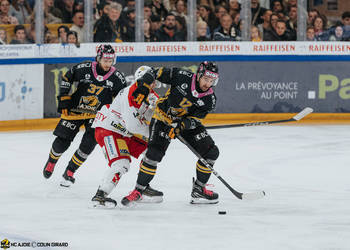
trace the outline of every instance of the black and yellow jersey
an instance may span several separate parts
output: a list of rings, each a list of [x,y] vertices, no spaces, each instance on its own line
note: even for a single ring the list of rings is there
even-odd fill
[[[71,95],[71,99],[72,101],[69,115],[61,115],[61,118],[69,120],[74,120],[94,118],[96,113],[103,105],[111,103],[120,90],[126,87],[126,81],[124,75],[112,66],[109,72],[102,76],[97,73],[97,62],[93,62],[87,61],[73,66],[62,78],[62,81],[60,85],[60,95],[68,95],[72,88],[73,84],[77,84],[76,90]]]
[[[205,92],[200,92],[196,90],[196,74],[188,71],[177,68],[162,68],[157,69],[157,74],[156,79],[163,83],[171,85],[165,96],[158,100],[156,109],[153,117],[168,124],[178,121],[185,117],[190,117],[199,120],[203,119],[210,112],[215,109],[216,103],[216,97],[212,88]]]

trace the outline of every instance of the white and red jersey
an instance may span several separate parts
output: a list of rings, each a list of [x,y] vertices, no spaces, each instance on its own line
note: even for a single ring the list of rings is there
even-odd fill
[[[115,132],[124,136],[130,137],[134,135],[142,135],[148,139],[149,135],[149,121],[152,115],[155,104],[159,97],[152,89],[147,99],[149,100],[149,106],[145,103],[139,105],[133,101],[134,96],[133,98],[132,94],[137,87],[135,83],[123,89],[122,89],[111,104],[104,105],[101,109],[96,115],[95,119],[92,126],[94,128],[98,128],[98,127]]]

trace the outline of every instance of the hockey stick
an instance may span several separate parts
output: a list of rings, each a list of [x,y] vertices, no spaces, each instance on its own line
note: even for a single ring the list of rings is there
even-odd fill
[[[214,129],[229,128],[236,127],[255,126],[268,125],[276,123],[281,123],[297,121],[301,120],[303,118],[309,114],[313,112],[313,109],[309,107],[307,107],[304,109],[296,115],[289,119],[281,120],[270,121],[256,122],[250,123],[232,124],[225,125],[211,126],[207,126],[206,129]]]
[[[238,199],[245,200],[256,200],[264,197],[266,192],[262,191],[253,193],[243,193],[239,192],[234,189],[220,176],[218,172],[214,170],[212,166],[192,147],[180,134],[176,134],[176,137],[190,149],[199,159],[206,167],[210,169],[217,178],[234,194]]]

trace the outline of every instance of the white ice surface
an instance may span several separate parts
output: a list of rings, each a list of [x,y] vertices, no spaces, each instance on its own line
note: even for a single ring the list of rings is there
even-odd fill
[[[89,208],[89,202],[96,191],[106,166],[101,149],[97,146],[94,152],[76,174],[76,182],[71,189],[60,188],[59,183],[65,167],[78,145],[82,135],[80,132],[69,149],[60,159],[50,180],[43,179],[42,171],[54,138],[51,132],[0,133],[0,241],[7,237],[12,242],[69,242],[69,248],[50,248],[61,249],[184,250],[223,250],[227,249],[250,250],[346,250],[350,248],[350,126],[262,126],[258,127],[224,129],[209,131],[222,152],[214,167],[232,187],[241,192],[264,190],[268,196],[258,201],[242,201],[235,198],[225,186],[213,175],[210,180],[216,187],[210,187],[220,194],[220,202],[216,205],[190,205],[191,178],[195,173],[195,157],[186,147],[177,141],[172,142],[165,157],[159,166],[152,186],[165,192],[165,201],[160,204],[143,204],[131,209],[98,210]],[[124,176],[111,196],[118,201],[134,188],[140,160],[134,160],[128,174]],[[228,211],[226,215],[217,215],[220,210]]]

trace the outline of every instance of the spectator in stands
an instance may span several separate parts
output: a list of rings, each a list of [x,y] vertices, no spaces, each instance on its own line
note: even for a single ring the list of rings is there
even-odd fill
[[[317,9],[313,9],[309,11],[308,14],[307,24],[310,26],[313,26],[314,21],[316,17],[320,15],[319,11]]]
[[[152,13],[153,15],[157,15],[161,17],[162,18],[166,18],[166,17],[168,13],[168,11],[165,6],[161,0],[152,0],[151,7],[152,5]]]
[[[174,41],[184,41],[185,39],[182,34],[177,31],[176,26],[176,22],[175,15],[171,13],[168,13],[165,18],[164,23],[160,28],[156,31],[155,36],[157,40],[157,41],[161,42]]]
[[[55,17],[60,19],[62,23],[62,13],[58,8],[54,7],[54,0],[44,0],[44,10],[51,14]]]
[[[155,36],[154,35],[151,31],[151,23],[150,19],[144,19],[144,42],[155,42],[156,40]]]
[[[261,35],[262,40],[264,40],[264,34],[269,31],[271,30],[271,25],[270,18],[271,20],[272,11],[268,9],[267,8],[264,12],[262,17],[263,23],[260,24],[256,27],[258,28]],[[277,22],[278,18],[276,15],[276,20]]]
[[[3,45],[8,43],[7,38],[7,32],[5,28],[1,27],[0,28],[0,45]]]
[[[199,9],[199,13],[203,21],[204,21],[207,23],[210,30],[210,34],[211,32],[212,34],[217,27],[217,23],[215,15],[210,7],[206,5],[201,5]]]
[[[188,21],[188,19],[186,11],[186,4],[184,0],[176,0],[175,5],[175,10],[172,11],[172,12],[175,16],[179,16],[184,18],[187,25]]]
[[[180,16],[175,16],[175,20],[176,28],[181,37],[183,37],[185,42],[187,39],[187,26],[185,18]]]
[[[59,26],[57,30],[58,36],[58,42],[64,44],[68,43],[67,42],[67,35],[69,31],[69,28],[67,26],[63,25],[62,25],[60,26]]]
[[[343,32],[344,30],[343,38],[344,40],[349,41],[350,37],[350,11],[345,11],[345,13],[344,11],[342,15],[342,19],[341,21],[343,25]]]
[[[149,19],[151,18],[152,14],[152,9],[150,5],[145,5],[144,8],[144,19],[150,20]]]
[[[330,29],[329,32],[329,41],[343,41],[344,39],[343,34],[344,36],[343,24],[341,22],[337,22],[333,29]]]
[[[240,13],[241,9],[241,4],[237,1],[239,0],[229,0],[229,10],[228,12],[231,16],[232,17],[236,15],[238,13]],[[217,5],[216,7],[218,7]]]
[[[161,19],[159,16],[152,15],[150,19],[151,25],[150,31],[152,35],[153,34],[154,35],[156,31],[160,28],[162,24]]]
[[[281,0],[273,0],[271,7],[271,10],[276,13],[284,13],[285,11],[284,12],[284,7]]]
[[[26,29],[27,39],[29,42],[30,43],[35,43],[36,41],[35,23],[33,21]]]
[[[279,19],[278,14],[273,12],[271,15],[270,20],[270,25],[272,29],[275,29],[276,27],[277,22]]]
[[[291,40],[289,32],[287,31],[286,24],[284,20],[279,19],[276,24],[275,28],[274,28],[264,36],[264,41],[289,41]]]
[[[110,8],[110,4],[107,3],[103,1],[104,2],[99,2],[101,3],[97,5],[97,12],[95,16],[95,24],[96,22],[96,21],[100,19],[103,15],[108,15]]]
[[[10,43],[11,44],[28,44],[29,42],[26,35],[25,28],[23,25],[16,25],[14,29],[14,32],[15,36]]]
[[[10,15],[9,12],[10,8],[10,4],[8,0],[1,0],[0,3],[0,24],[18,24],[18,21],[16,17]]]
[[[74,44],[77,46],[75,47],[80,47],[80,45],[78,41],[78,36],[77,32],[70,30],[67,35],[67,43],[70,44]]]
[[[320,15],[315,18],[313,24],[315,32],[315,36],[318,42],[319,41],[327,41],[329,38],[328,32],[326,32],[327,28],[327,19],[324,15]]]
[[[135,9],[133,8],[129,9],[128,8],[125,12],[126,16],[126,19],[124,19],[122,25],[121,34],[123,42],[134,42],[135,40],[135,16],[136,18]]]
[[[83,43],[85,41],[84,32],[85,34],[84,19],[84,12],[82,11],[77,11],[74,13],[73,20],[73,24],[70,29],[71,31],[75,31],[78,35],[78,41],[79,43]]]
[[[58,2],[61,2],[59,9],[61,10],[62,14],[62,19],[63,23],[72,23],[72,20],[74,12],[74,0],[62,0]]]
[[[120,17],[122,9],[122,6],[119,4],[114,2],[110,4],[110,10],[108,11],[108,15],[104,15],[95,23],[94,30],[94,42],[122,42],[121,35],[121,30]]]
[[[50,44],[51,42],[51,44],[54,43],[58,43],[58,39],[57,36],[56,36],[53,34],[52,33],[49,29],[45,29],[44,38],[44,43]]]
[[[252,25],[251,28],[251,41],[255,42],[259,42],[263,40],[262,39],[261,34],[259,30],[256,26]]]
[[[261,18],[266,9],[260,6],[260,1],[258,0],[251,0],[251,5],[252,21],[252,25],[258,26],[256,25],[263,23],[263,19]]]
[[[47,24],[57,24],[62,23],[62,19],[52,14],[53,13],[49,11],[53,9],[49,7],[51,6],[49,5],[44,5],[44,23]],[[33,13],[33,19],[34,17],[34,11]]]
[[[214,32],[213,36],[213,40],[218,41],[235,41],[239,40],[238,37],[238,33],[237,29],[233,26],[233,22],[232,17],[228,14],[226,14],[222,16],[220,20],[220,26],[218,30]]]
[[[197,22],[197,41],[211,41],[211,40],[207,33],[208,28],[207,23],[201,20]]]
[[[288,16],[289,18],[287,22],[287,28],[289,31],[291,35],[291,39],[294,40],[296,40],[297,34],[297,7],[295,6],[291,6],[289,7]]]
[[[9,11],[11,16],[13,16],[17,18],[19,24],[24,24],[26,20],[26,19],[32,12],[32,8],[31,10],[30,6],[26,0],[12,0],[11,2],[10,11]]]
[[[214,30],[216,30],[220,25],[220,18],[225,14],[230,14],[232,18],[237,12],[234,10],[230,10],[230,13],[225,7],[221,5],[217,5],[215,8],[215,25],[213,24],[214,28],[215,26]],[[207,35],[211,36],[211,32],[208,26],[207,31]]]
[[[308,26],[306,32],[306,40],[309,41],[316,41],[314,27],[312,26]]]

